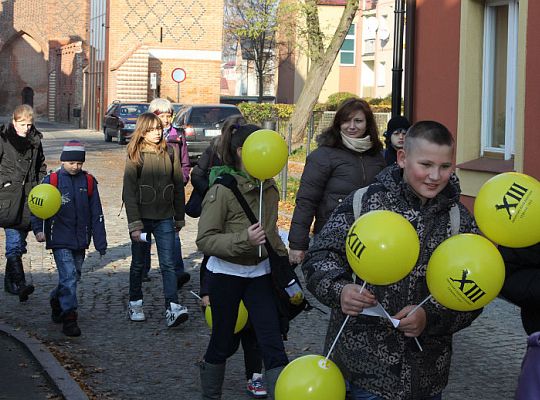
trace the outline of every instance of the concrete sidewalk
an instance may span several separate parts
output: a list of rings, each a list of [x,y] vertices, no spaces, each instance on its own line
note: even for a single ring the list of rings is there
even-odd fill
[[[130,258],[130,245],[125,213],[121,208],[122,177],[125,157],[125,146],[104,142],[102,133],[83,130],[72,130],[60,125],[38,123],[38,128],[44,132],[44,148],[49,168],[57,166],[62,145],[66,140],[77,138],[85,143],[87,151],[85,168],[97,178],[104,208],[109,246],[108,252],[102,259],[91,246],[84,265],[82,279],[78,288],[79,312],[82,337],[68,338],[61,333],[61,327],[51,322],[48,295],[56,284],[57,274],[52,255],[35,241],[31,233],[28,238],[30,263],[26,267],[28,279],[34,283],[36,290],[27,303],[19,303],[18,299],[0,290],[0,318],[9,326],[16,327],[61,356],[62,363],[85,384],[85,393],[92,399],[143,399],[156,398],[180,400],[199,398],[199,377],[197,362],[202,358],[209,340],[209,332],[196,298],[188,292],[199,288],[199,267],[202,256],[194,246],[198,221],[188,218],[185,228],[181,231],[182,249],[187,271],[191,273],[192,279],[180,293],[180,302],[189,308],[190,320],[176,328],[168,329],[165,324],[161,278],[157,269],[157,257],[153,246],[151,281],[143,285],[146,322],[131,323],[126,316]],[[518,309],[502,300],[495,300],[471,326],[455,335],[453,361],[449,384],[444,393],[444,400],[482,399],[512,399],[526,344],[526,336],[521,326]],[[289,340],[286,347],[290,359],[309,354],[321,354],[329,316],[314,310],[302,314],[292,322]],[[238,351],[228,362],[223,400],[247,400],[242,352]],[[3,279],[4,257],[0,255],[0,279]],[[0,244],[5,239],[0,229]],[[316,302],[308,293],[309,301]]]

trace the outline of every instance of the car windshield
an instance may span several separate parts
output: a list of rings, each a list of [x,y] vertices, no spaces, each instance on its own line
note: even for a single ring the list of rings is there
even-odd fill
[[[197,107],[192,110],[190,117],[190,123],[194,124],[198,123],[205,124],[214,124],[222,122],[227,118],[231,116],[240,114],[239,110],[233,107]]]
[[[128,117],[129,116],[137,116],[147,111],[148,107],[148,105],[142,104],[125,104],[120,107],[120,116]]]

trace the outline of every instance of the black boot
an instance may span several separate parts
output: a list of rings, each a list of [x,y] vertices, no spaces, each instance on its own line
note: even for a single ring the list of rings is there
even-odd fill
[[[62,332],[67,336],[77,337],[81,335],[81,331],[77,323],[77,312],[72,311],[63,316],[62,320],[63,324]]]
[[[19,289],[17,285],[15,283],[13,277],[13,272],[14,268],[13,266],[14,258],[10,256],[7,260],[5,270],[4,287],[5,291],[11,294],[18,295],[19,293]]]
[[[61,315],[62,311],[60,303],[58,298],[56,297],[51,297],[50,301],[51,311],[51,318],[54,323],[61,323],[62,319]]]
[[[28,300],[28,296],[34,292],[34,286],[26,284],[25,276],[21,256],[7,257],[5,280],[5,290],[12,294],[18,295],[20,302],[24,302]]]

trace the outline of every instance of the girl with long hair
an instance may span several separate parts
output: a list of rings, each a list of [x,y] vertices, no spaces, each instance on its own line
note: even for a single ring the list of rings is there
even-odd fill
[[[151,234],[155,239],[163,284],[166,325],[173,328],[188,319],[187,308],[179,304],[177,292],[177,280],[174,268],[175,264],[174,255],[175,235],[184,225],[184,186],[178,151],[174,147],[169,147],[163,136],[162,123],[159,117],[152,113],[143,113],[138,118],[134,133],[127,147],[128,154],[124,174],[123,199],[125,206],[131,240],[132,260],[130,268],[129,302],[128,306],[129,316],[132,321],[144,321],[142,282],[146,249],[146,235]]]

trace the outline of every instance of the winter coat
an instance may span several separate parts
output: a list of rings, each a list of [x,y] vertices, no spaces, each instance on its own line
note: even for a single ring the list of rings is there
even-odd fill
[[[242,265],[256,265],[268,257],[266,250],[262,245],[262,257],[258,256],[259,246],[254,246],[249,242],[247,228],[252,225],[232,191],[228,188],[219,184],[214,184],[208,191],[203,201],[203,208],[198,224],[197,245],[200,251],[209,256],[215,256],[229,262]],[[263,182],[263,212],[262,225],[266,234],[266,238],[279,255],[287,256],[287,250],[279,235],[277,225],[279,193],[276,183],[272,178]],[[234,175],[237,181],[239,190],[244,197],[255,215],[259,216],[259,187],[254,181],[242,176]]]
[[[33,187],[39,184],[46,173],[46,168],[45,159],[41,142],[42,135],[33,124],[25,138],[18,136],[11,122],[8,126],[0,126],[0,188],[7,184],[16,185],[20,185],[24,193],[22,201],[24,202],[21,222],[12,228],[26,231],[30,230],[31,222],[30,220],[31,214],[27,204],[27,198],[29,193]]]
[[[530,335],[534,332],[540,331],[540,242],[532,246],[524,248],[509,248],[501,246],[499,248],[505,262],[506,270],[505,281],[501,293],[504,297],[521,308],[521,316],[523,325],[526,332]]]
[[[88,197],[88,183],[86,173],[82,171],[75,175],[71,175],[62,168],[57,172],[58,180],[57,187],[62,196],[62,204],[59,211],[52,217],[45,221],[46,249],[64,249],[79,250],[88,248],[93,237],[95,249],[101,254],[105,254],[107,247],[106,233],[103,212],[98,189],[97,181],[92,177],[94,183],[92,195]],[[35,234],[43,231],[43,220],[32,216],[32,227]],[[43,179],[43,183],[50,183],[50,174]]]
[[[125,205],[129,232],[144,229],[142,219],[161,220],[174,217],[176,228],[184,227],[184,206],[185,202],[183,181],[181,167],[178,161],[178,152],[174,148],[174,160],[173,164],[168,153],[157,154],[151,150],[142,148],[143,164],[139,166],[128,158],[125,166],[122,197]]]
[[[174,146],[178,151],[180,155],[180,159],[182,170],[184,185],[188,183],[190,175],[191,165],[188,151],[186,137],[182,134],[178,134],[176,128],[171,125],[167,138],[167,142]]]
[[[290,249],[303,250],[308,249],[310,240],[309,235],[312,222],[315,217],[314,233],[318,233],[322,228],[335,208],[353,191],[370,184],[378,173],[387,166],[381,154],[369,155],[353,151],[342,146],[332,147],[322,145],[310,154],[307,158],[296,199],[296,203],[288,237]]]
[[[465,312],[452,311],[431,300],[423,305],[427,319],[426,327],[418,338],[424,350],[419,352],[413,338],[406,337],[385,319],[363,315],[349,319],[332,357],[348,381],[370,392],[388,399],[419,399],[440,393],[447,384],[452,348],[452,334],[470,325],[481,311]],[[397,164],[384,169],[362,197],[361,214],[380,209],[395,211],[405,217],[416,229],[420,242],[420,253],[417,263],[408,276],[396,283],[386,286],[375,286],[368,283],[366,287],[390,315],[394,315],[407,305],[420,304],[429,294],[425,277],[428,260],[436,247],[451,235],[450,208],[459,201],[460,190],[457,177],[453,176],[443,191],[423,205],[420,200],[403,180],[401,170]],[[335,338],[346,316],[342,312],[340,306],[340,296],[344,286],[352,282],[352,270],[347,261],[345,247],[347,232],[355,220],[353,208],[353,194],[337,208],[308,251],[302,265],[308,288],[321,302],[332,308],[326,340],[327,349]],[[460,203],[460,233],[478,231],[473,219],[465,207]]]

